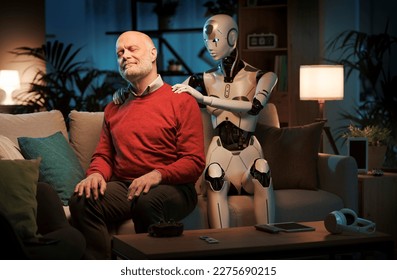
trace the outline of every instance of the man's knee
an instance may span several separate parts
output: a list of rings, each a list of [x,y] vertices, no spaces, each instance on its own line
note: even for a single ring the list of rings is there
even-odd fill
[[[75,210],[78,211],[78,209],[81,209],[83,202],[83,198],[76,195],[72,195],[70,199],[69,200],[69,208],[72,213],[72,211],[74,212]]]

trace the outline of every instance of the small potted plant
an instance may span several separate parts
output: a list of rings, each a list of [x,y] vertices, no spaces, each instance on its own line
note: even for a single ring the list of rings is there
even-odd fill
[[[182,70],[182,66],[179,60],[170,59],[168,62],[168,71],[173,72],[181,72]]]
[[[368,169],[374,169],[382,167],[384,162],[387,146],[391,140],[391,130],[387,128],[379,126],[373,125],[366,126],[361,128],[352,124],[350,124],[347,131],[343,135],[344,138],[357,137],[364,137],[368,139]]]

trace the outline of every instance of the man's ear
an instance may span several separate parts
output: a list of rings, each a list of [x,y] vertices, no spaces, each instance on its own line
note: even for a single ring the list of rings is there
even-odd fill
[[[157,50],[154,46],[151,50],[152,62],[155,62],[157,58]]]

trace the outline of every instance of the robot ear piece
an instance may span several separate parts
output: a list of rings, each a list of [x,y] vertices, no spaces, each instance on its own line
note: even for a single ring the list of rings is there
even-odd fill
[[[227,37],[228,44],[230,47],[235,48],[237,45],[238,33],[237,29],[233,28],[229,30]]]

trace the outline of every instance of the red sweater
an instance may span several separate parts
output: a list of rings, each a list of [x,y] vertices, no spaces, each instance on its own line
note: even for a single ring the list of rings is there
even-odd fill
[[[171,184],[194,183],[201,174],[205,166],[203,135],[203,128],[199,106],[193,97],[185,93],[179,94],[172,92],[170,85],[165,84],[157,90],[147,95],[130,100],[121,105],[116,105],[112,102],[105,108],[104,117],[104,123],[99,142],[92,159],[87,175],[97,172],[101,173],[107,182],[112,176],[124,180],[132,180],[156,169],[162,174],[162,184]]]

